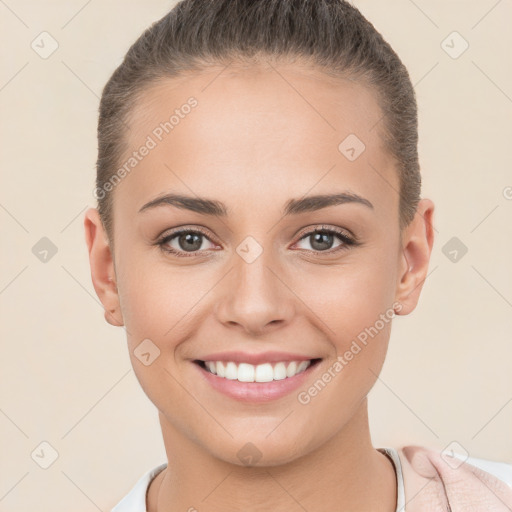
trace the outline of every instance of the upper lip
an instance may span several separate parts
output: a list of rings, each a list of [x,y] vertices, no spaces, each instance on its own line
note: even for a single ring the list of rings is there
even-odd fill
[[[240,351],[233,351],[229,352],[220,352],[207,355],[198,359],[201,361],[222,361],[227,362],[231,361],[237,363],[246,363],[256,365],[268,362],[303,361],[308,361],[314,359],[319,359],[314,357],[298,354],[272,351],[255,354],[248,353]]]

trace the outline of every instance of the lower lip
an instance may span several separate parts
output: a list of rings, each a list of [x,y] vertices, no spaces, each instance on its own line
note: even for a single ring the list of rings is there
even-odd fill
[[[199,371],[201,375],[213,388],[229,397],[240,401],[256,403],[267,402],[278,399],[289,394],[301,386],[316,369],[321,361],[318,361],[314,364],[310,364],[307,369],[300,373],[288,378],[261,383],[255,382],[241,382],[237,380],[230,380],[216,375],[203,368],[198,363],[192,363]]]

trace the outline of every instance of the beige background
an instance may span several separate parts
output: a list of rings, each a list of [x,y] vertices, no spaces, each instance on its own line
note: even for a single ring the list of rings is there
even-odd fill
[[[143,1],[54,0],[48,2],[1,0],[0,17],[4,61],[0,69],[1,155],[0,221],[2,228],[0,292],[1,325],[0,468],[0,511],[107,511],[129,490],[142,473],[166,460],[156,412],[136,381],[127,353],[124,330],[106,324],[91,282],[83,229],[83,212],[96,203],[93,198],[97,110],[102,87],[140,32],[166,12],[174,2],[161,0]],[[359,0],[354,2],[392,45],[408,67],[417,92],[420,114],[420,155],[424,179],[424,195],[435,200],[437,240],[419,308],[410,317],[400,317],[394,323],[391,346],[383,372],[370,397],[371,424],[375,446],[426,445],[441,449],[455,441],[473,457],[512,462],[512,264],[512,176],[509,153],[512,139],[512,73],[510,63],[512,3],[506,0],[451,1],[443,0]],[[455,60],[440,45],[455,30],[469,43],[469,48]],[[464,243],[469,251],[454,264],[443,252],[443,247],[454,236]],[[31,249],[43,237],[49,238],[59,251],[44,264]],[[38,35],[45,30],[58,42],[58,49],[44,60],[30,45],[50,48],[50,38]],[[52,447],[59,454],[55,462],[45,470],[39,464],[50,461]],[[463,41],[451,38],[446,41],[456,52]]]

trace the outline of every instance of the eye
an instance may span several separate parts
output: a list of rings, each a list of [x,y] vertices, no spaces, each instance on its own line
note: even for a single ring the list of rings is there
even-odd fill
[[[216,245],[211,242],[206,234],[199,228],[194,229],[184,229],[176,230],[171,233],[165,235],[157,241],[157,245],[164,251],[175,255],[179,257],[184,257],[193,256],[198,252],[203,252],[209,248],[204,246],[205,240],[209,241],[214,247]]]
[[[162,250],[178,257],[188,257],[200,255],[198,253],[206,253],[213,247],[207,247],[209,242],[214,248],[218,246],[212,242],[207,234],[200,228],[188,229],[177,229],[162,236],[156,243]],[[349,233],[342,229],[322,226],[303,233],[299,241],[295,245],[305,242],[310,244],[311,249],[298,247],[300,249],[304,249],[310,252],[331,254],[339,251],[348,249],[349,246],[357,245],[359,243]],[[339,245],[334,245],[337,239]]]
[[[356,240],[345,231],[340,229],[321,226],[321,227],[309,231],[302,235],[302,236],[298,243],[304,241],[310,244],[311,249],[306,248],[306,250],[316,252],[325,252],[331,254],[342,250],[346,250],[348,246],[357,245]],[[337,238],[339,242],[338,245],[334,245]]]

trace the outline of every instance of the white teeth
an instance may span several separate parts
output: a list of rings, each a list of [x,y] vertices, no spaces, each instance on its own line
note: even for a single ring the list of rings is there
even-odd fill
[[[301,373],[303,371],[309,366],[309,362],[307,361],[301,361],[297,368],[297,373]]]
[[[244,363],[240,363],[238,366],[238,380],[242,382],[254,382],[255,378],[255,367],[252,365]]]
[[[294,361],[292,361],[287,367],[286,373],[287,377],[291,377],[297,373],[297,363]]]
[[[261,364],[255,367],[254,381],[259,382],[271,382],[274,378],[274,374],[272,366],[269,362],[264,364]],[[252,365],[247,365],[250,366]]]
[[[286,372],[286,366],[283,362],[279,362],[274,366],[273,373],[274,371],[273,379],[276,380],[281,380],[286,378],[287,377]]]
[[[205,367],[213,374],[231,380],[237,380],[241,382],[267,382],[289,378],[306,370],[311,365],[311,360],[305,361],[277,362],[273,367],[271,363],[266,363],[255,365],[244,363],[237,364],[233,362],[211,361],[205,361]]]
[[[211,362],[212,366],[216,369],[216,373],[214,369],[214,371],[211,373],[215,373],[220,377],[225,377],[225,367],[223,363],[224,362],[216,362],[218,363]]]
[[[233,362],[229,362],[226,364],[225,373],[225,378],[232,380],[237,380],[238,376],[238,370],[237,365]]]

